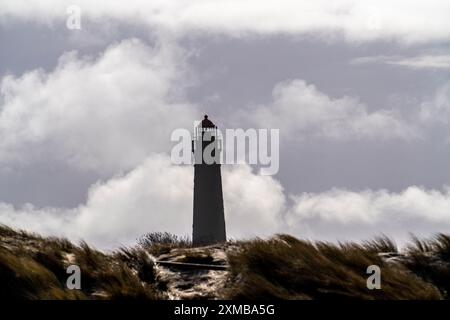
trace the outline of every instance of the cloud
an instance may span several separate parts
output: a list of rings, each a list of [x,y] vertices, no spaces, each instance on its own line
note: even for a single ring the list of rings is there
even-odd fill
[[[259,127],[266,128],[279,128],[281,135],[295,139],[302,139],[310,137],[323,137],[340,140],[379,139],[383,140],[392,138],[408,140],[419,137],[416,129],[405,121],[400,115],[391,110],[380,110],[369,112],[367,107],[355,98],[346,96],[339,98],[332,98],[317,89],[314,85],[308,84],[303,80],[298,79],[280,83],[276,85],[273,91],[273,101],[267,105],[257,106],[243,113],[239,117]]]
[[[429,190],[416,186],[412,186],[399,193],[392,193],[385,190],[372,191],[368,190],[358,192],[341,189],[334,189],[321,193],[308,193],[292,196],[293,205],[287,216],[287,223],[294,234],[312,238],[332,240],[341,239],[362,239],[385,233],[401,242],[407,239],[410,232],[418,235],[429,236],[439,232],[450,232],[450,188],[446,186],[443,190]]]
[[[450,55],[422,55],[413,57],[393,56],[384,56],[374,56],[362,57],[356,58],[351,61],[351,64],[356,65],[366,64],[381,63],[409,68],[412,69],[450,69]]]
[[[72,209],[56,208],[36,208],[29,203],[21,208],[14,208],[11,204],[0,203],[0,223],[49,235],[63,236],[75,240],[83,239],[102,248],[114,248],[120,245],[133,244],[142,235],[148,232],[163,231],[190,236],[192,223],[193,185],[193,167],[172,165],[168,156],[161,154],[150,156],[140,165],[130,172],[93,185],[89,191],[86,203]],[[269,177],[255,175],[247,165],[223,169],[223,184],[228,236],[234,238],[270,235],[280,230],[285,199],[279,182]]]
[[[430,236],[438,232],[450,232],[450,186],[438,190],[412,186],[398,193],[381,190],[354,191],[336,188],[322,193],[303,193],[290,196],[288,201],[280,183],[272,177],[256,175],[247,164],[223,168],[223,185],[228,236],[237,239],[259,236],[266,237],[278,232],[289,233],[301,238],[316,239],[332,241],[341,240],[363,240],[384,233],[401,243],[406,240],[411,232],[421,236]],[[51,208],[36,208],[30,205],[19,208],[0,202],[0,223],[49,235],[66,236],[73,240],[84,239],[98,247],[110,249],[135,243],[137,238],[147,232],[158,231],[167,231],[181,235],[190,235],[192,222],[193,167],[171,165],[167,155],[152,155],[139,166],[126,174],[92,186],[85,204],[73,209]]]
[[[112,45],[96,58],[90,57],[80,57],[74,52],[65,53],[59,60],[58,66],[49,73],[39,70],[30,71],[19,77],[7,76],[2,79],[0,87],[3,103],[0,109],[0,163],[27,163],[39,160],[46,161],[53,159],[66,162],[78,168],[113,174],[118,171],[131,169],[140,163],[152,152],[167,151],[170,145],[169,137],[172,130],[179,127],[191,127],[196,114],[195,107],[181,101],[187,69],[184,63],[185,54],[182,50],[168,42],[151,47],[136,39],[129,39]]]
[[[256,175],[248,165],[236,165],[229,167],[225,166],[223,172],[223,181],[224,199],[227,223],[228,233],[230,237],[245,238],[259,236],[269,236],[274,234],[283,230],[283,215],[286,208],[286,199],[280,182],[270,176]]]
[[[238,37],[250,34],[281,34],[315,36],[328,40],[341,36],[349,41],[356,42],[383,40],[395,40],[406,43],[447,42],[450,36],[450,23],[448,17],[450,6],[446,0],[433,0],[425,2],[418,0],[409,1],[401,0],[395,2],[366,0],[344,0],[332,4],[328,1],[322,0],[314,1],[300,0],[249,0],[244,2],[236,0],[223,1],[219,0],[208,0],[190,1],[184,0],[144,1],[140,0],[120,1],[101,0],[95,1],[80,0],[76,2],[82,10],[82,17],[98,21],[102,19],[114,19],[127,23],[131,22],[172,31],[181,34],[191,34],[192,32],[225,34]],[[65,26],[66,9],[73,1],[50,0],[43,2],[35,2],[12,0],[2,0],[0,18],[7,19],[12,17],[49,24]]]
[[[9,205],[3,203],[0,207],[0,222],[28,230],[68,237],[72,239],[83,239],[98,246],[109,248],[124,244],[129,244],[135,242],[137,238],[147,232],[158,231],[167,231],[182,235],[188,234],[191,223],[192,193],[192,185],[193,177],[191,168],[171,165],[169,157],[162,155],[153,155],[139,166],[127,174],[115,177],[105,182],[99,182],[91,187],[85,204],[73,209],[55,208],[47,208],[37,209],[30,205],[16,210]]]

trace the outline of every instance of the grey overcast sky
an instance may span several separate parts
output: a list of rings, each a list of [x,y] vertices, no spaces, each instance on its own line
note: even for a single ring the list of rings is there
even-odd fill
[[[192,206],[192,168],[170,164],[170,134],[174,128],[189,127],[205,113],[222,128],[280,128],[280,170],[275,176],[261,176],[248,165],[223,166],[227,229],[231,237],[268,236],[276,232],[291,233],[299,237],[328,240],[361,239],[385,232],[401,243],[411,232],[425,236],[450,231],[450,132],[448,128],[450,117],[450,5],[447,1],[336,1],[332,5],[326,1],[95,1],[40,1],[2,0],[0,9],[0,223],[44,233],[85,239],[105,249],[132,242],[145,232],[165,230],[180,234],[190,234]],[[80,9],[81,30],[67,29],[68,8],[74,4]]]

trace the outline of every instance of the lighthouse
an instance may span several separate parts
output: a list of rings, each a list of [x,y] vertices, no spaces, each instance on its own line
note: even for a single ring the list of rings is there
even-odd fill
[[[218,134],[217,128],[211,120],[205,114],[204,118],[197,127],[195,127],[192,143],[192,151],[194,155],[194,193],[193,216],[193,245],[207,245],[226,241],[226,235],[224,211],[221,172],[220,155],[222,147],[222,141]]]

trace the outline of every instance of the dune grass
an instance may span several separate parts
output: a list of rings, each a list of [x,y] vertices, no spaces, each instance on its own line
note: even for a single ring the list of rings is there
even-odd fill
[[[346,243],[337,245],[323,242],[313,243],[299,240],[289,235],[279,235],[269,240],[262,240],[258,239],[242,243],[241,249],[229,252],[229,258],[231,273],[227,297],[231,299],[260,299],[264,300],[281,299],[433,299],[441,299],[442,295],[437,288],[413,273],[406,267],[401,264],[386,263],[377,252],[396,251],[394,243],[385,237],[376,239],[361,245],[352,243]],[[367,276],[366,271],[369,265],[378,265],[382,271],[382,290],[368,290],[366,283]]]
[[[414,238],[406,249],[400,251],[392,240],[384,236],[358,244],[354,243],[333,243],[303,241],[288,235],[279,235],[267,240],[258,239],[231,242],[221,247],[226,252],[229,265],[228,280],[224,286],[217,288],[217,296],[232,299],[269,300],[280,299],[405,299],[449,299],[450,281],[450,235],[439,234],[432,239],[422,240]],[[211,264],[213,260],[211,248],[203,247],[193,248],[189,240],[166,233],[153,233],[143,236],[135,247],[119,249],[110,253],[101,252],[82,242],[76,245],[63,238],[45,237],[0,226],[0,298],[7,299],[168,299],[167,280],[159,279],[154,260],[165,253],[179,254],[183,262]],[[82,271],[81,290],[70,290],[66,288],[67,267],[72,264],[78,265]],[[368,276],[366,270],[371,264],[381,267],[381,290],[368,290],[366,283]]]
[[[21,231],[17,232],[5,226],[0,226],[0,237],[2,241],[0,248],[0,298],[19,299],[164,299],[165,295],[156,289],[154,263],[143,248],[122,248],[118,251],[110,254],[103,253],[92,248],[87,244],[83,242],[79,245],[75,245],[65,239],[55,238],[45,238]],[[69,290],[66,286],[68,275],[66,271],[70,264],[77,264],[81,270],[81,290]]]

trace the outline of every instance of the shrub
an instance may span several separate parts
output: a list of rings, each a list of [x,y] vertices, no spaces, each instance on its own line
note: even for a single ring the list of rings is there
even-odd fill
[[[140,238],[138,242],[140,246],[155,255],[158,255],[170,252],[171,249],[176,248],[185,248],[193,246],[191,242],[187,237],[180,237],[176,235],[171,234],[167,232],[155,232],[146,234]]]

